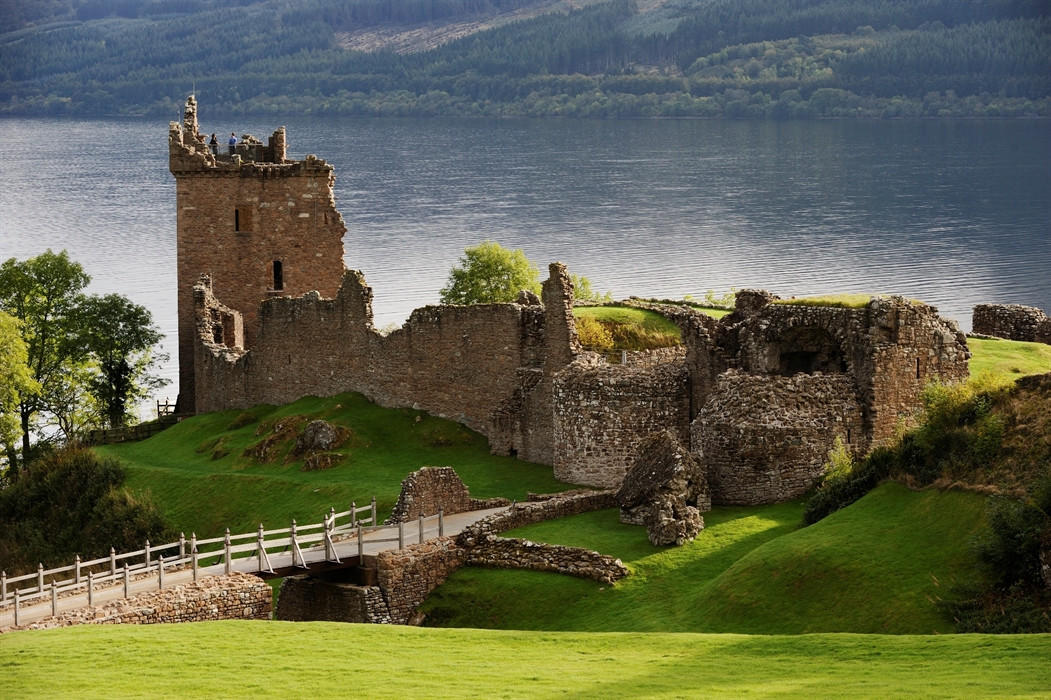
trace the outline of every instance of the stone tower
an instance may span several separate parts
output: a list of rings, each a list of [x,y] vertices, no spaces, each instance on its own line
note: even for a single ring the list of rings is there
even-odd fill
[[[315,290],[325,297],[336,296],[344,270],[342,238],[347,228],[335,207],[333,166],[311,155],[300,161],[286,158],[285,128],[281,127],[270,136],[267,145],[245,134],[231,155],[224,139],[214,154],[198,128],[196,99],[192,96],[187,99],[183,123],[171,122],[169,130],[170,171],[176,177],[177,199],[178,315],[180,377],[179,412],[192,413],[196,411],[194,357],[195,328],[193,288],[201,275],[209,276],[216,297],[243,316],[243,345],[250,349],[257,336],[260,303],[275,296],[298,296]]]

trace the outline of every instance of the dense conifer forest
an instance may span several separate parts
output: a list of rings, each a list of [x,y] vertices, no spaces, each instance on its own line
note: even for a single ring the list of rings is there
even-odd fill
[[[508,115],[590,117],[684,116],[753,118],[972,116],[1051,116],[1051,6],[1044,0],[706,0],[631,0],[567,4],[562,0],[307,0],[294,4],[272,0],[0,0],[0,114],[175,114],[193,84],[212,114],[357,115]],[[457,27],[447,42],[358,50],[353,40],[363,32],[433,31]]]

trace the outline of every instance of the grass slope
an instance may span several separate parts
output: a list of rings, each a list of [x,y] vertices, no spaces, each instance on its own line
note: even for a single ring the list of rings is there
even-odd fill
[[[968,346],[973,355],[969,363],[971,374],[975,375],[985,372],[1013,377],[1051,372],[1051,345],[1039,343],[995,339],[967,338]]]
[[[1047,697],[1051,639],[1048,635],[1006,636],[963,635],[940,637],[833,635],[801,636],[582,634],[445,630],[344,624],[227,621],[179,625],[77,627],[0,636],[0,685],[6,698],[216,698],[275,697],[297,699],[360,697],[405,698],[577,698],[788,697],[855,698],[959,697],[1008,698]]]
[[[680,330],[676,325],[658,313],[646,309],[612,306],[594,306],[592,307],[575,307],[573,311],[574,317],[591,317],[597,320],[626,325],[636,325],[648,330],[679,336]]]
[[[967,562],[967,540],[981,523],[984,513],[983,499],[971,493],[927,491],[915,493],[897,484],[885,484],[857,503],[808,528],[799,530],[801,502],[743,508],[718,508],[705,515],[706,529],[693,543],[680,548],[652,548],[642,527],[621,525],[614,509],[528,526],[509,534],[539,541],[586,547],[622,558],[633,574],[613,586],[546,573],[465,568],[456,573],[420,607],[429,614],[427,623],[439,626],[547,630],[796,633],[815,632],[873,632],[908,633],[951,632],[952,626],[927,599],[941,590],[935,580],[943,581]]]
[[[268,527],[285,526],[293,517],[302,522],[317,522],[330,507],[345,509],[354,501],[363,506],[375,494],[381,514],[391,511],[405,475],[423,466],[453,466],[476,497],[502,496],[524,500],[527,491],[548,492],[563,490],[570,486],[555,481],[548,467],[490,454],[486,438],[456,423],[431,416],[422,411],[380,408],[359,394],[348,393],[328,398],[308,397],[282,407],[260,406],[245,412],[236,410],[206,414],[188,419],[146,441],[96,448],[101,452],[119,457],[128,466],[128,486],[137,491],[148,491],[178,529],[204,536],[218,535],[228,526],[232,532],[251,531],[262,521]],[[282,463],[292,440],[283,442],[274,460],[262,463],[242,455],[245,448],[263,440],[270,431],[256,434],[260,426],[291,415],[325,419],[354,431],[345,445],[334,451],[344,456],[341,464],[327,470],[302,472],[302,459]]]

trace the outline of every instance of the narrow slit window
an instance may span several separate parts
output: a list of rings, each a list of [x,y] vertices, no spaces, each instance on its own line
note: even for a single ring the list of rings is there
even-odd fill
[[[252,224],[251,207],[236,207],[234,221],[236,232],[250,232],[252,229]]]
[[[916,364],[916,379],[921,379],[921,360],[917,357]]]
[[[273,290],[283,290],[283,267],[281,261],[273,261]]]
[[[847,428],[847,444],[851,444],[852,440],[852,436],[851,429]]]

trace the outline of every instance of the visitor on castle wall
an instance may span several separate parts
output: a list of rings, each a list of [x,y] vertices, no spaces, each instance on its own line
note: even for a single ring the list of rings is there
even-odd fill
[[[229,154],[232,155],[234,154],[237,140],[235,135],[232,131],[228,143],[229,150]]]
[[[210,149],[214,156],[218,156],[218,143],[217,136],[214,132],[211,136],[209,144],[210,145]]]

